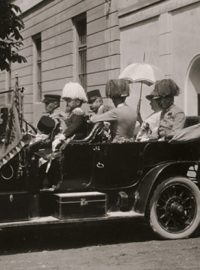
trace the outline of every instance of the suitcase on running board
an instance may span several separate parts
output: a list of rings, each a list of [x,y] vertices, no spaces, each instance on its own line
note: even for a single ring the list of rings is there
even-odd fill
[[[24,220],[28,220],[29,216],[29,197],[28,193],[24,191],[25,192],[14,192],[0,193],[0,221],[11,221]]]
[[[93,217],[101,216],[105,215],[106,211],[106,194],[98,192],[78,192],[76,193],[62,193],[54,194],[55,206],[55,216],[60,219],[66,218]]]

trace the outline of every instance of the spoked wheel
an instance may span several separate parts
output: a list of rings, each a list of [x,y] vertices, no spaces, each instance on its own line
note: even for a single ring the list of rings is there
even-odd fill
[[[161,237],[165,239],[175,239],[186,238],[190,236],[194,233],[198,226],[200,222],[200,192],[197,186],[190,180],[186,178],[182,177],[174,177],[164,181],[158,185],[151,199],[150,204],[149,214],[150,224],[155,233],[156,233]]]

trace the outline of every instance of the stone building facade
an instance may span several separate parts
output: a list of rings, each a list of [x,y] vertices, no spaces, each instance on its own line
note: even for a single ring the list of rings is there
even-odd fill
[[[104,96],[104,86],[108,78],[113,78],[119,75],[120,63],[119,29],[116,5],[116,1],[93,0],[16,0],[14,2],[21,7],[25,28],[22,32],[24,40],[24,46],[20,53],[27,58],[27,63],[23,64],[12,64],[12,69],[11,73],[4,72],[0,74],[0,91],[13,87],[15,74],[17,72],[19,79],[19,84],[25,88],[24,101],[24,111],[26,119],[32,123],[36,123],[44,108],[41,102],[43,95],[47,93],[55,93],[60,94],[65,83],[69,81],[78,81],[82,83],[86,91],[97,88],[101,90]],[[9,102],[8,96],[1,95],[1,104]]]
[[[181,88],[181,94],[174,102],[183,108],[187,115],[200,115],[200,27],[200,0],[33,0],[14,0],[22,9],[25,28],[22,33],[24,40],[24,47],[21,52],[27,59],[27,64],[12,64],[12,73],[0,73],[0,91],[13,87],[15,72],[19,77],[19,84],[25,88],[24,111],[27,120],[35,123],[43,109],[41,101],[42,97],[45,93],[61,93],[64,84],[69,81],[81,81],[87,90],[99,88],[104,96],[104,87],[107,80],[111,78],[117,78],[121,70],[131,63],[144,61],[157,66],[161,68],[166,78],[173,78]],[[140,85],[133,84],[129,102],[136,106],[138,99]],[[142,112],[144,117],[151,112],[147,101],[143,97]],[[1,95],[0,104],[9,102],[8,96]],[[149,87],[143,85],[143,96],[150,91]]]
[[[174,100],[181,107],[182,107],[187,115],[200,115],[200,26],[200,0],[134,0],[136,1],[128,0],[122,1],[118,0],[119,17],[120,39],[120,65],[122,69],[132,62],[142,62],[145,53],[145,62],[151,63],[160,67],[164,73],[165,77],[174,79],[181,89],[181,95]],[[143,102],[143,110],[147,109],[148,105]],[[146,89],[144,92],[150,90]]]

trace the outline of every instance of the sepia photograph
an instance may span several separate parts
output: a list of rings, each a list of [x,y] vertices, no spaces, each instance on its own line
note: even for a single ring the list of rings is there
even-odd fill
[[[200,62],[200,0],[0,0],[0,270],[180,270],[200,270]]]

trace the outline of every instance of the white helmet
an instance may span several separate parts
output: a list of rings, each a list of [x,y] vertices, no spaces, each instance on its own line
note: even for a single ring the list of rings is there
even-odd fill
[[[70,82],[66,83],[63,89],[62,93],[62,97],[63,99],[67,98],[76,99],[83,100],[81,101],[86,102],[88,101],[85,91],[81,85],[79,83],[75,82]]]

